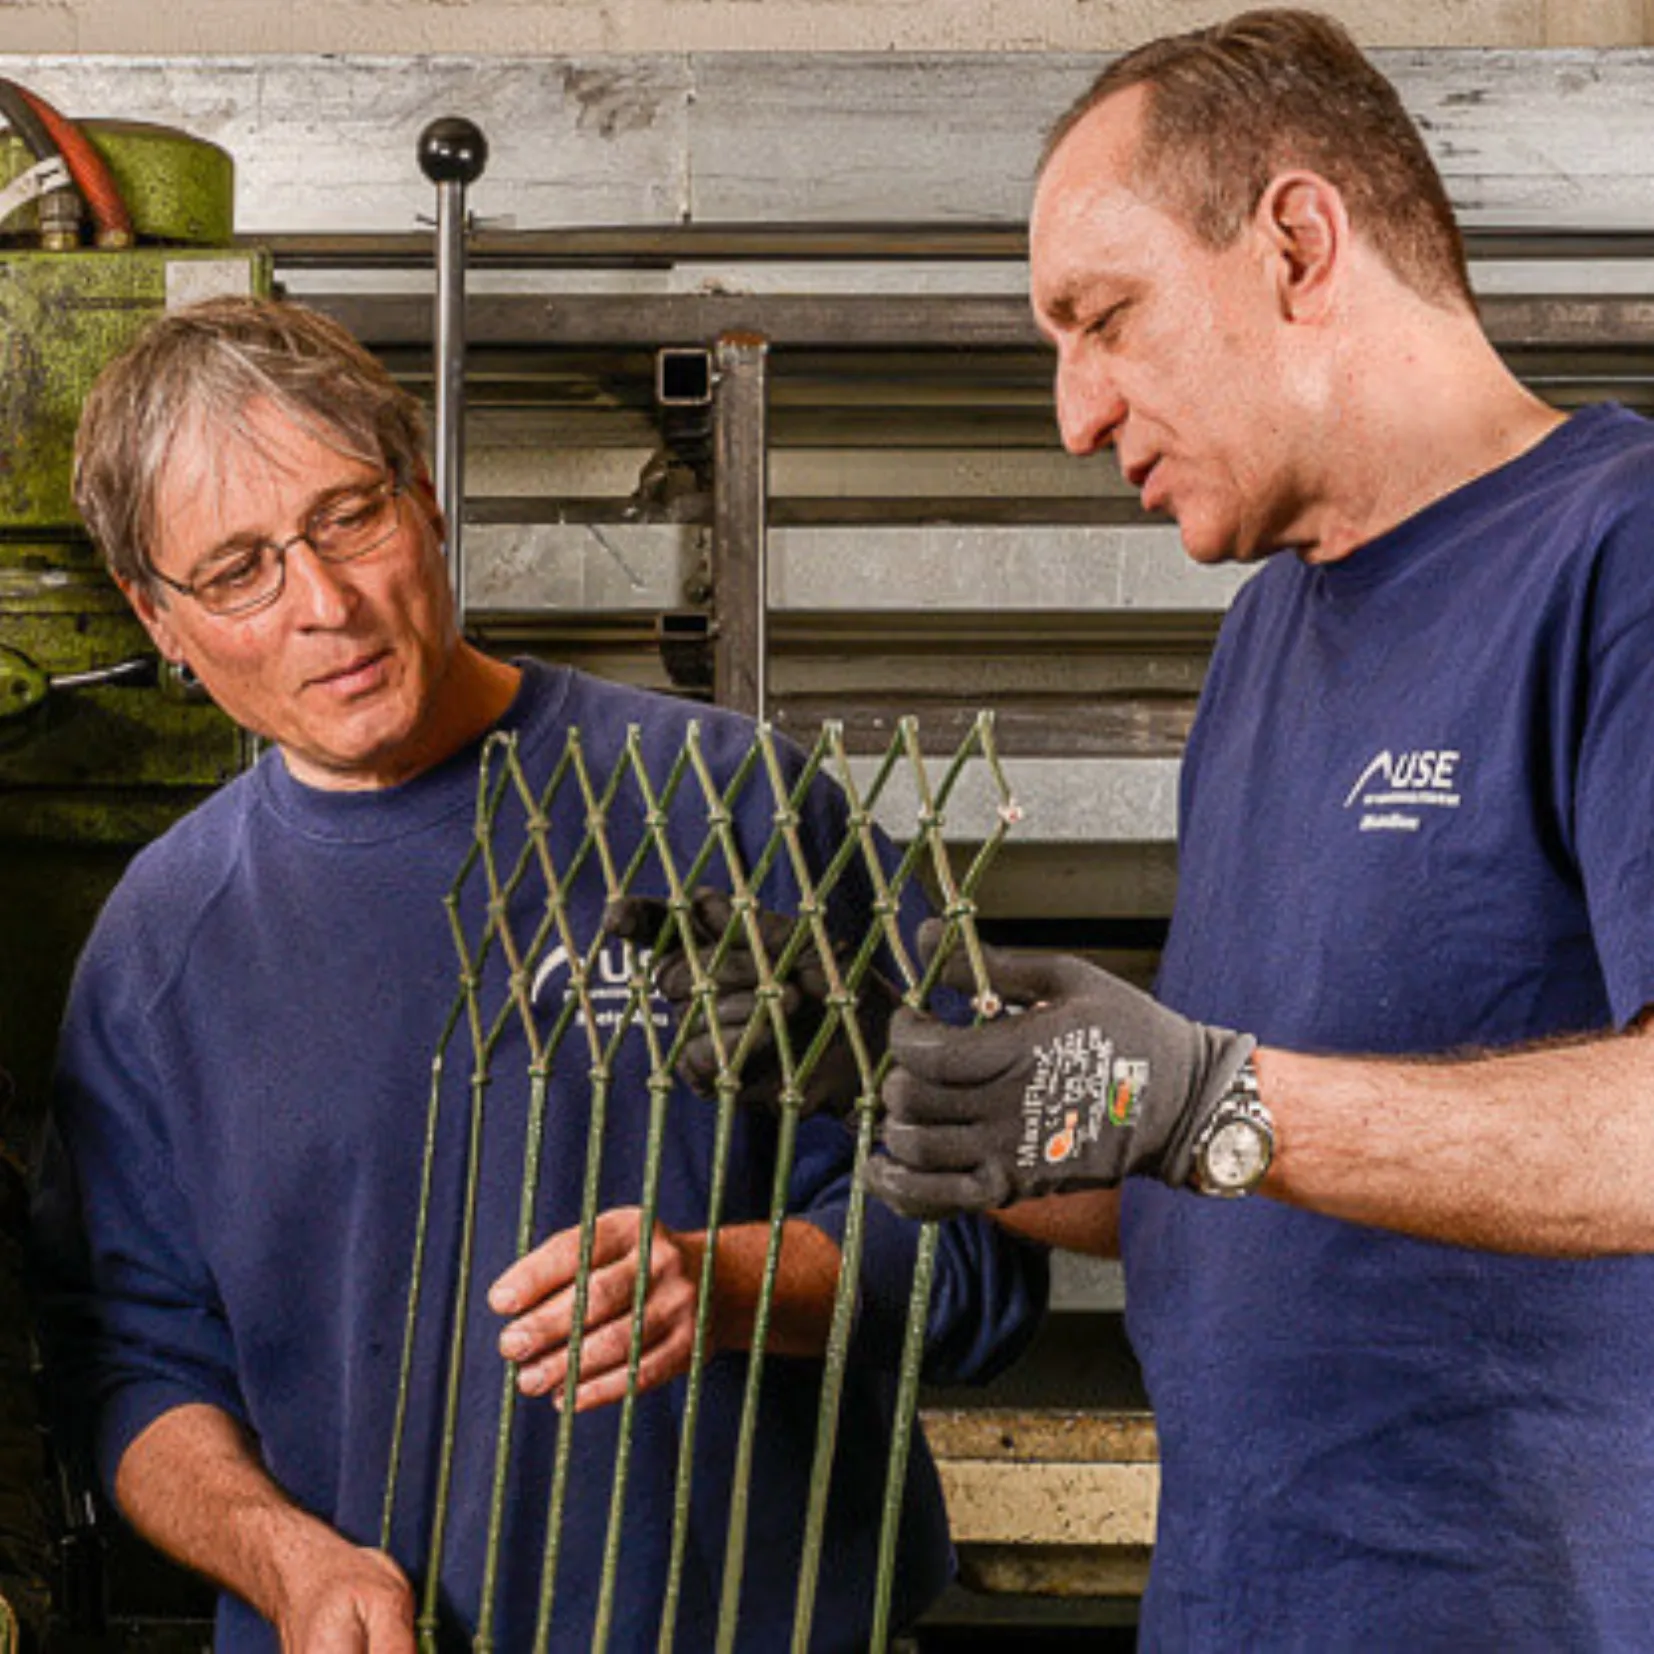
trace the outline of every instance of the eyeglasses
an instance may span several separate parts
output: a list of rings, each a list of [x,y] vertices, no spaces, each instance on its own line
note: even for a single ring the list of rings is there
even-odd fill
[[[272,605],[285,587],[287,553],[302,541],[322,562],[340,564],[356,560],[386,543],[400,527],[399,505],[406,485],[393,474],[375,484],[344,490],[315,507],[302,530],[284,541],[233,541],[210,554],[196,567],[188,581],[178,581],[152,568],[150,572],[168,588],[197,601],[205,611],[216,616],[243,615]]]

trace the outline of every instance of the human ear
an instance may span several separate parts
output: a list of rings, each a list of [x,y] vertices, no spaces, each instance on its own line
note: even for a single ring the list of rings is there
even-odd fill
[[[417,467],[408,486],[411,497],[416,507],[424,516],[439,545],[446,543],[447,531],[446,521],[428,469],[421,463]]]
[[[173,629],[168,610],[148,587],[117,575],[116,583],[164,659],[179,667],[185,664],[183,645]]]
[[[1350,232],[1348,216],[1341,193],[1326,179],[1312,172],[1296,171],[1279,174],[1266,189],[1257,208],[1256,226],[1266,241],[1272,260],[1277,302],[1284,320],[1314,321],[1325,313],[1347,254]]]

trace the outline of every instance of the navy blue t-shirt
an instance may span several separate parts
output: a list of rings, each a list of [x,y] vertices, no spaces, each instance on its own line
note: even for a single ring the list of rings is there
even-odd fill
[[[1242,592],[1223,631],[1188,751],[1181,792],[1179,895],[1159,992],[1177,1010],[1300,1052],[1402,1054],[1479,1050],[1628,1024],[1654,997],[1654,428],[1617,407],[1581,411],[1534,448],[1330,566],[1275,557]],[[1134,1181],[1122,1214],[1130,1328],[1160,1425],[1165,1485],[1143,1645],[1166,1650],[1637,1650],[1654,1649],[1654,1258],[1572,1262],[1511,1258],[1423,1242],[1258,1200],[1229,1204]]]

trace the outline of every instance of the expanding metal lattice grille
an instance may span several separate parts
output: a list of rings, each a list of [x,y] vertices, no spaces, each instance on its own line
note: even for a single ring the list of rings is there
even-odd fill
[[[805,1091],[829,1046],[848,1040],[860,1089],[846,1120],[855,1149],[808,1488],[794,1598],[793,1649],[810,1648],[867,1216],[859,1169],[874,1146],[877,1097],[886,1059],[863,1027],[857,1000],[875,970],[921,1007],[954,946],[969,951],[981,1013],[991,1012],[974,923],[976,889],[1017,813],[984,714],[946,763],[928,766],[909,719],[859,786],[837,725],[802,754],[760,725],[737,753],[722,722],[716,754],[694,723],[674,755],[648,752],[636,727],[605,774],[573,728],[546,779],[531,778],[513,735],[491,737],[481,758],[473,843],[446,899],[460,980],[433,1064],[417,1225],[382,1528],[386,1549],[411,1505],[424,1556],[420,1638],[426,1651],[444,1642],[441,1581],[450,1551],[484,1521],[474,1649],[529,1647],[525,1632],[500,1627],[501,1568],[521,1566],[520,1503],[539,1504],[534,1654],[549,1647],[569,1524],[577,1439],[597,1414],[531,1404],[518,1394],[516,1366],[484,1340],[478,1300],[501,1258],[488,1256],[489,1208],[512,1203],[508,1262],[544,1240],[549,1186],[579,1215],[565,1395],[578,1387],[597,1224],[621,1184],[637,1192],[639,1250],[626,1393],[600,1427],[610,1462],[591,1646],[607,1648],[616,1625],[654,1228],[676,1110],[712,1111],[710,1165],[700,1220],[707,1231],[691,1360],[682,1385],[669,1543],[656,1565],[660,1650],[676,1647],[688,1552],[709,1512],[694,1501],[709,1360],[717,1230],[729,1220],[726,1175],[733,1139],[756,1128],[737,1096],[754,1046],[767,1046],[779,1069],[768,1207],[769,1238],[723,1501],[716,1648],[735,1648],[753,1512],[749,1510],[765,1355]],[[886,1474],[873,1611],[873,1647],[883,1648],[891,1627],[893,1576],[937,1242],[936,1225],[920,1231]],[[649,949],[626,946],[620,972],[601,915],[616,897],[642,891],[663,901],[656,950],[682,946],[695,984],[692,1010],[675,1024],[652,998]],[[795,1049],[782,1008],[783,985],[807,953],[827,976],[826,1010],[806,1049]],[[732,947],[748,950],[759,985],[745,1025],[722,1024],[710,1014],[714,976]],[[687,1041],[709,1035],[717,1056],[716,1102],[690,1097],[673,1076]],[[942,842],[943,813],[969,793],[987,798],[982,823],[954,821],[980,849],[959,877]],[[941,947],[922,971],[910,937],[928,880],[947,922]],[[493,1459],[486,1507],[454,1511],[457,1462],[486,1452]],[[729,921],[715,943],[692,931],[692,893],[708,884],[728,893]],[[875,808],[909,792],[917,804],[912,839],[899,852],[874,827]],[[549,1122],[584,1120],[577,1199],[572,1169],[547,1152]],[[523,1432],[548,1429],[549,1482],[534,1486],[516,1467]],[[640,1169],[635,1135],[616,1134],[612,1117],[641,1079],[647,1094]],[[432,1211],[452,1211],[453,1247],[432,1245]],[[501,1109],[500,1095],[527,1077],[522,1110]],[[580,1478],[581,1528],[592,1522],[587,1476]]]

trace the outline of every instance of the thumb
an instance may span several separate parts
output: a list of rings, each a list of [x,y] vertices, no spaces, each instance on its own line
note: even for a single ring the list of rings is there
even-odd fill
[[[629,894],[610,898],[603,911],[602,928],[607,934],[650,947],[660,937],[670,915],[670,907],[666,900],[655,897]],[[662,943],[662,949],[670,947],[676,934],[675,930]]]
[[[1009,1004],[1027,1005],[1061,998],[1066,985],[1061,956],[1029,951],[1000,949],[983,945],[980,949],[989,986],[1000,999]],[[967,948],[956,945],[945,961],[939,981],[942,985],[974,998],[980,989]],[[928,970],[944,931],[943,921],[934,917],[923,922],[917,937],[921,967]]]
[[[733,901],[728,893],[711,886],[697,886],[690,894],[690,923],[697,941],[707,947],[715,946],[721,939],[733,915]],[[746,946],[746,938],[744,928],[736,937],[733,946]]]

